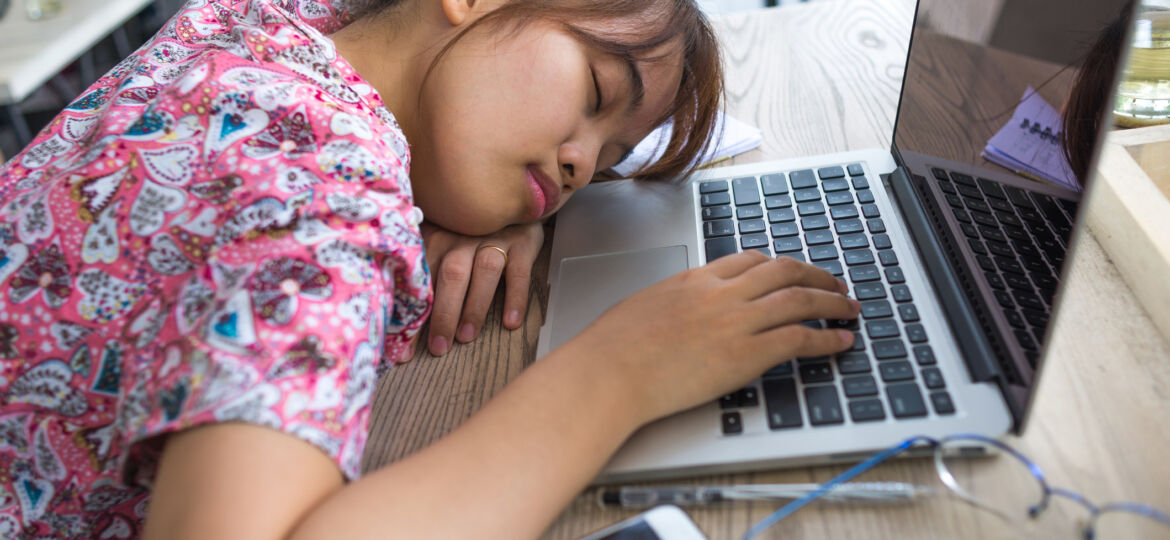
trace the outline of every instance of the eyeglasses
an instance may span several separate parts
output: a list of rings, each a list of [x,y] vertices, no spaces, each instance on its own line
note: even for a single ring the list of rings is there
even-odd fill
[[[911,449],[933,449],[933,460],[938,477],[953,496],[966,503],[1010,521],[1025,508],[1027,518],[1036,519],[1046,510],[1054,497],[1066,498],[1084,507],[1089,514],[1082,527],[1083,537],[1088,540],[1096,538],[1099,531],[1108,533],[1102,538],[1170,538],[1170,515],[1152,507],[1132,502],[1114,502],[1096,505],[1077,492],[1050,486],[1040,468],[1017,450],[995,439],[973,434],[959,434],[939,439],[922,436],[910,438],[869,458],[820,486],[820,488],[792,501],[756,524],[744,534],[743,539],[749,540],[796,511],[832,491],[839,485],[850,480],[892,457]],[[960,481],[952,471],[971,461],[965,458],[973,447],[984,449],[990,447],[999,450],[1008,461],[1005,465],[1017,470],[1016,475],[1028,489],[1017,489],[988,482],[977,484],[972,480]]]

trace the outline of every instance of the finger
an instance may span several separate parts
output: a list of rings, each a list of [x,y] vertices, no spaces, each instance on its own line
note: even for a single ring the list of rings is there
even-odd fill
[[[745,299],[755,299],[779,289],[795,286],[810,287],[835,292],[845,292],[843,282],[839,281],[830,273],[818,267],[787,257],[783,257],[748,269],[736,278],[741,284],[739,290]]]
[[[762,364],[758,367],[761,372],[781,361],[799,357],[817,357],[841,352],[852,346],[854,337],[851,331],[836,329],[814,329],[798,324],[793,324],[772,329],[755,336],[756,342],[760,350],[775,351],[779,354],[770,358],[761,358]]]
[[[474,339],[482,326],[489,308],[493,299],[507,260],[503,253],[495,249],[481,246],[475,253],[470,283],[464,302],[456,337],[458,341],[466,343]]]
[[[520,327],[524,319],[528,303],[531,280],[531,273],[536,253],[527,253],[527,250],[510,251],[509,265],[505,269],[506,290],[505,294],[503,324],[506,328],[514,330]]]
[[[754,250],[746,252],[722,257],[704,266],[707,269],[719,278],[728,279],[739,275],[748,269],[773,259]]]
[[[434,305],[430,321],[428,340],[428,349],[433,355],[440,356],[449,350],[463,306],[472,270],[474,250],[469,247],[450,251],[441,260],[437,268]]]
[[[752,303],[750,309],[754,312],[755,330],[761,331],[778,326],[788,325],[816,319],[842,319],[849,320],[857,318],[861,306],[857,301],[837,293],[809,287],[787,287],[764,296]]]

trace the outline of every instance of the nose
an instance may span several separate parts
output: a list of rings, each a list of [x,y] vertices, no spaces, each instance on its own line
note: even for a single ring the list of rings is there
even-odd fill
[[[558,150],[558,163],[561,171],[562,189],[567,193],[583,187],[588,184],[594,175],[601,145],[582,140],[573,140],[562,143]]]

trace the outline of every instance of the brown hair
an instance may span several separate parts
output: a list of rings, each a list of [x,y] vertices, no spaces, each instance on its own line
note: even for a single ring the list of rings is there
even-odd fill
[[[715,133],[717,113],[723,102],[723,75],[717,40],[705,17],[692,0],[611,0],[602,2],[574,0],[513,0],[468,25],[440,51],[430,69],[463,37],[480,25],[512,23],[515,31],[536,20],[554,21],[587,46],[624,59],[651,62],[661,60],[666,55],[650,56],[656,49],[675,40],[679,42],[678,51],[683,59],[683,71],[678,91],[670,107],[657,123],[672,120],[674,130],[661,158],[637,171],[634,176],[646,180],[679,179],[699,165],[698,159],[719,134]],[[581,25],[590,22],[608,23],[628,20],[636,22],[632,24],[609,25],[610,35],[602,35]],[[374,2],[364,14],[380,13],[399,5],[402,0],[380,0]]]
[[[1119,17],[1102,30],[1082,61],[1072,89],[1066,101],[1062,114],[1063,129],[1061,136],[1062,149],[1072,171],[1083,187],[1089,177],[1093,150],[1100,135],[1114,87],[1114,79],[1126,32],[1126,27],[1133,4],[1132,0],[1124,6]]]

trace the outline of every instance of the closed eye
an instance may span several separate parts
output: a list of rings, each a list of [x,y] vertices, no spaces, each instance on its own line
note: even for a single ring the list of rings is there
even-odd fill
[[[595,70],[591,69],[591,73],[595,94],[595,103],[594,112],[596,113],[600,112],[602,101],[602,95],[596,72]]]

